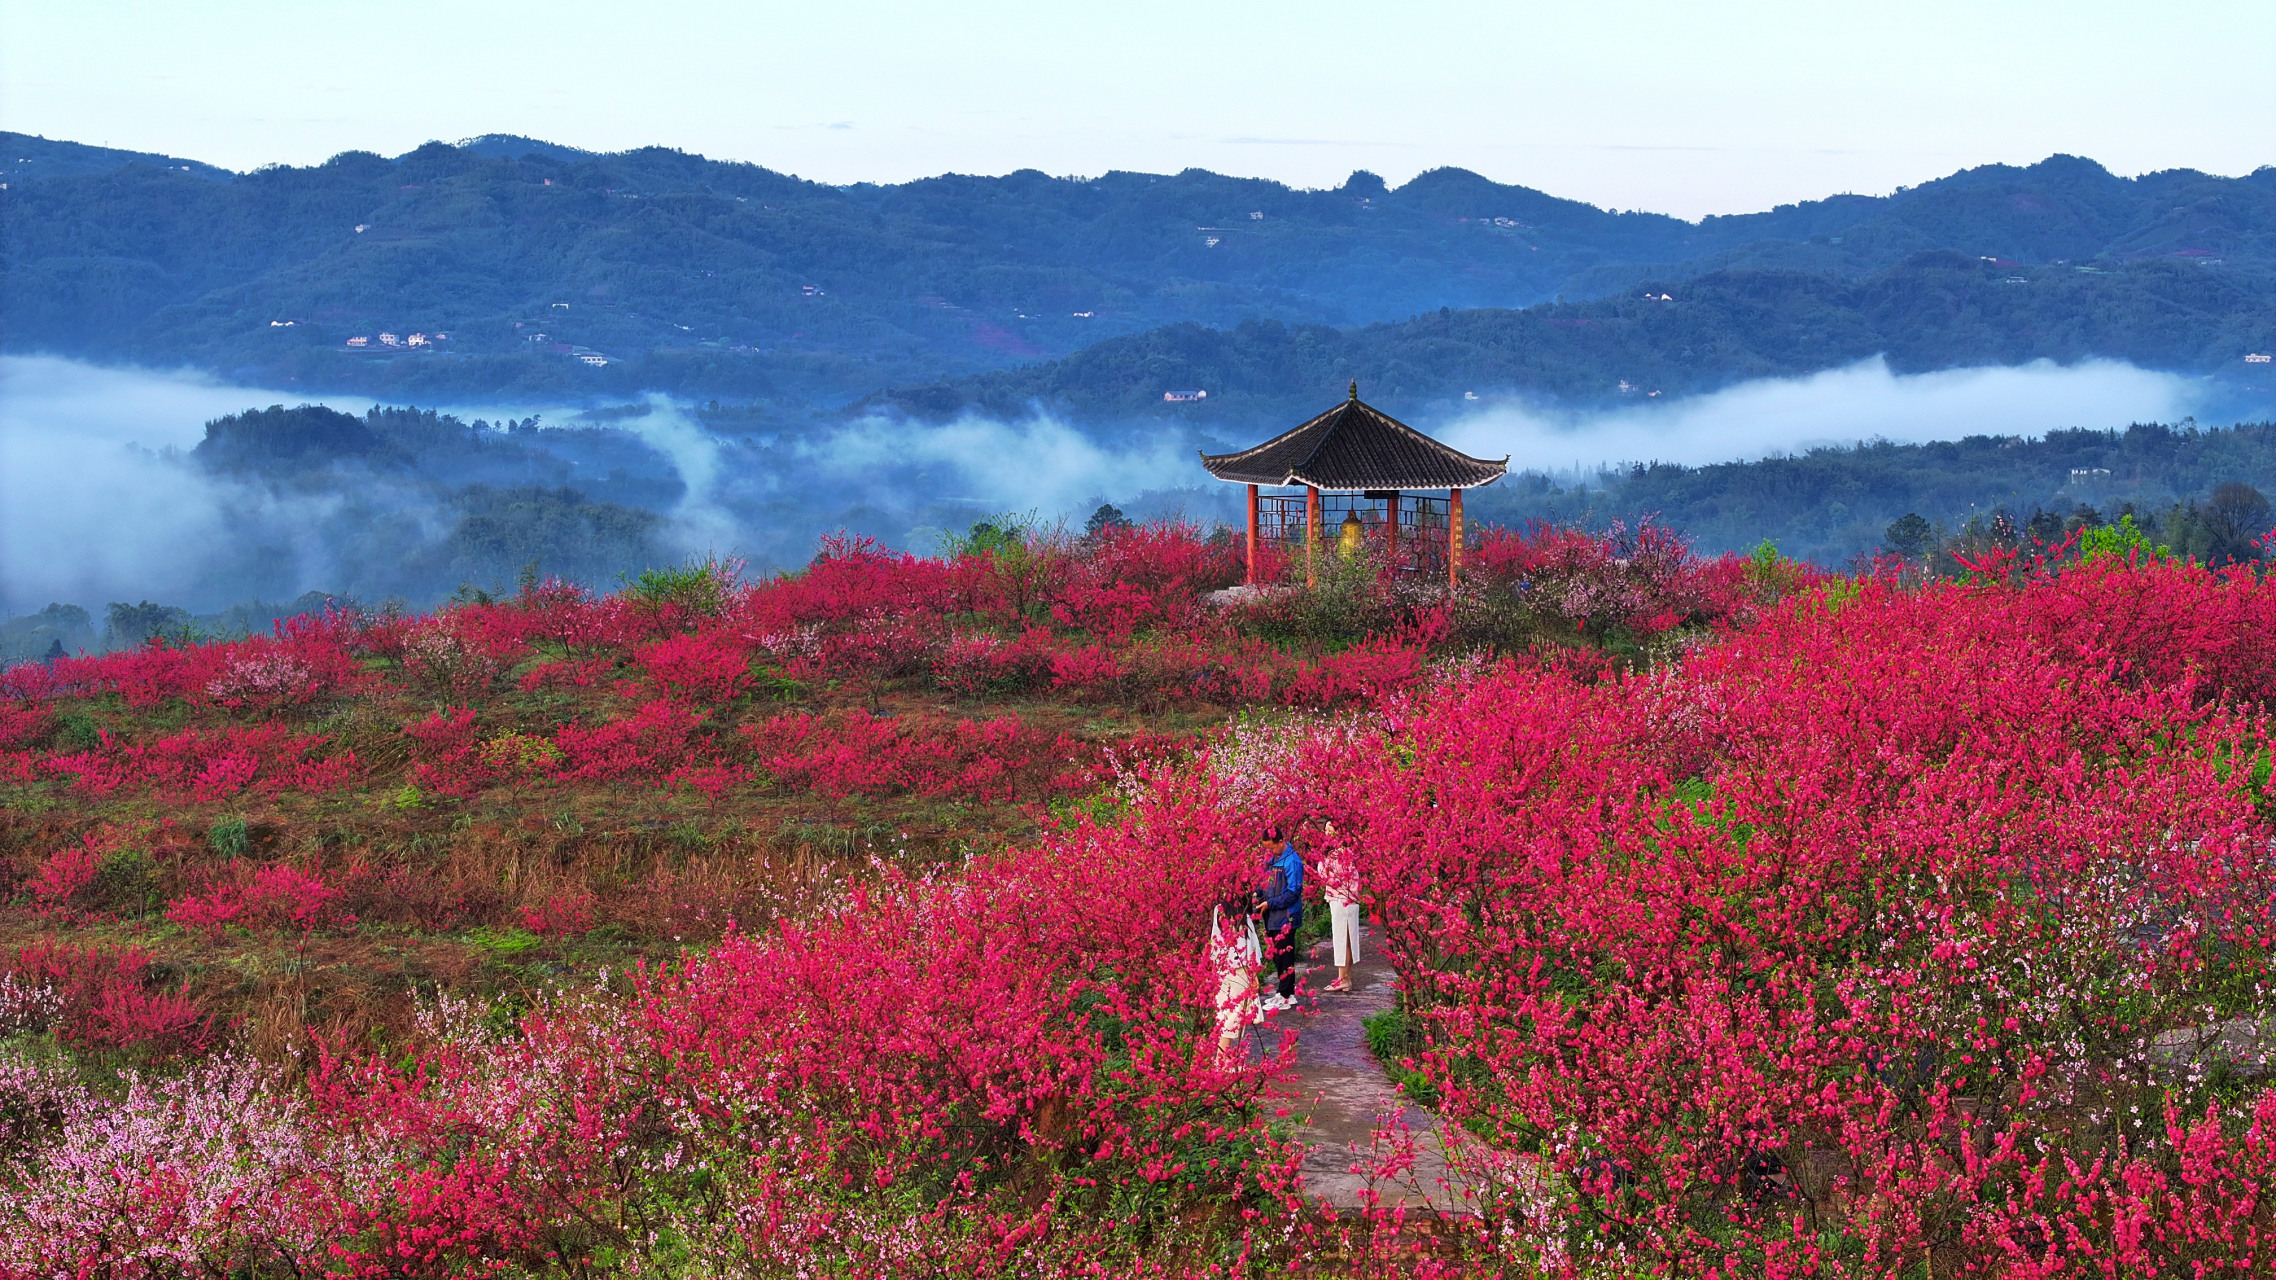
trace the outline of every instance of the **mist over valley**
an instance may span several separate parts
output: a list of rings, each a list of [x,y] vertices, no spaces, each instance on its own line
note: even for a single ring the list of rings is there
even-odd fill
[[[531,573],[608,590],[644,569],[718,555],[762,573],[803,565],[822,536],[843,533],[926,555],[976,521],[1012,519],[1079,529],[1106,504],[1128,518],[1238,524],[1238,488],[1209,481],[1194,455],[1245,446],[1291,425],[1252,411],[1226,419],[1077,426],[1044,411],[1002,418],[970,406],[944,420],[915,419],[884,406],[856,414],[817,411],[799,427],[741,406],[651,396],[608,405],[482,404],[413,409],[349,396],[312,403],[195,374],[0,356],[0,614],[15,619],[5,653],[18,660],[47,651],[60,632],[32,618],[54,603],[87,611],[71,643],[98,646],[139,638],[104,633],[111,603],[171,606],[215,629],[265,629],[270,618],[334,601],[428,607],[457,592],[511,593]],[[2209,381],[2109,362],[1895,374],[1878,358],[1803,378],[1756,380],[1697,396],[1584,410],[1499,401],[1429,411],[1415,423],[1475,456],[1511,456],[1511,479],[1472,495],[1474,520],[1665,523],[1710,552],[1746,549],[1768,537],[1789,554],[1835,565],[1880,547],[1887,523],[1916,509],[1958,522],[1974,510],[2069,510],[2081,500],[2157,511],[2276,465],[2276,445],[2249,431],[2167,432],[2135,424],[2205,422],[2234,400]],[[2104,466],[2108,453],[2131,459],[2086,492],[2070,473]]]

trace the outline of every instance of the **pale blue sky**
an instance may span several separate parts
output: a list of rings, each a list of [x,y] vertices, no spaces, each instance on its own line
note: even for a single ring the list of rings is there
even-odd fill
[[[0,128],[199,158],[234,168],[318,161],[347,148],[396,153],[426,141],[509,131],[604,151],[657,142],[837,183],[1032,167],[1059,174],[1200,167],[1321,187],[1366,167],[1394,182],[1448,163],[1601,205],[1684,214],[1748,211],[1843,190],[1877,194],[1971,165],[2083,153],[2124,174],[2180,166],[2236,175],[2276,160],[2276,2],[2253,0],[1727,3],[1591,0],[1587,3],[1164,3],[1120,5],[981,0],[961,6],[846,0],[801,5],[596,2],[0,0]]]

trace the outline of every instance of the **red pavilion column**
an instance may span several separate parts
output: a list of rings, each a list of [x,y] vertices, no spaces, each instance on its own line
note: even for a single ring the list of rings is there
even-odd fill
[[[1458,585],[1461,571],[1464,543],[1463,490],[1454,487],[1450,491],[1448,529],[1448,581],[1450,588]]]
[[[1306,485],[1305,538],[1306,574],[1308,588],[1317,587],[1316,554],[1320,531],[1320,492],[1315,486]]]
[[[1401,503],[1401,495],[1399,491],[1393,490],[1387,500],[1386,523],[1387,551],[1387,561],[1394,571],[1398,568],[1400,539],[1399,526]]]
[[[1259,486],[1252,483],[1247,486],[1246,525],[1247,584],[1253,585],[1257,583],[1257,560],[1259,545]]]

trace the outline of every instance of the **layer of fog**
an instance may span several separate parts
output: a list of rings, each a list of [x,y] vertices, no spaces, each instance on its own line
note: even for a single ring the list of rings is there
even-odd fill
[[[229,385],[195,372],[105,367],[50,357],[0,357],[0,618],[23,615],[54,601],[80,605],[100,617],[107,602],[148,599],[206,612],[256,597],[282,602],[305,590],[342,591],[371,576],[369,561],[447,539],[459,519],[435,485],[352,467],[333,473],[326,487],[212,473],[190,457],[208,421],[244,409],[315,401],[360,414],[372,401]],[[740,558],[759,570],[801,563],[821,535],[841,529],[898,547],[932,551],[939,531],[1005,512],[1046,521],[1157,485],[1192,481],[1191,449],[1110,449],[1049,418],[922,427],[877,419],[749,436],[713,429],[667,398],[652,395],[643,403],[590,414],[564,405],[439,405],[465,421],[539,417],[550,426],[587,429],[512,434],[513,443],[560,455],[571,486],[591,500],[635,505],[660,515],[649,548],[662,561],[712,554]],[[614,457],[599,464],[577,438],[596,429],[644,446],[646,462],[628,473]],[[459,584],[446,580],[406,592],[423,604]],[[341,555],[344,525],[352,549],[369,554]]]
[[[374,478],[346,492],[294,491],[208,474],[185,457],[209,419],[248,408],[313,399],[293,392],[230,386],[201,375],[107,368],[44,357],[0,357],[0,616],[22,615],[51,601],[76,602],[99,614],[105,602],[150,599],[208,610],[252,596],[244,547],[265,546],[260,590],[279,600],[299,590],[338,590],[350,568],[322,551],[312,529],[331,531],[379,511],[394,546],[446,537],[456,516],[437,507],[434,492]],[[802,563],[819,535],[839,529],[917,551],[932,550],[939,531],[1007,511],[1079,524],[1098,503],[1113,502],[1135,517],[1177,513],[1204,521],[1237,519],[1238,489],[1206,480],[1194,456],[1195,436],[1158,427],[1086,432],[1040,412],[1010,422],[973,415],[942,426],[877,417],[742,434],[661,398],[581,420],[638,440],[655,473],[635,478],[589,465],[570,482],[594,501],[624,501],[632,480],[681,495],[657,512],[656,555],[738,555],[760,570]],[[1705,463],[1877,438],[1913,441],[2175,420],[2204,411],[2210,393],[2202,381],[2105,362],[1897,375],[1874,361],[1805,378],[1748,383],[1687,400],[1573,414],[1502,403],[1415,423],[1474,455],[1511,455],[1512,468],[1585,476],[1606,465],[1648,460]],[[578,425],[577,410],[542,406],[462,406],[448,410],[468,419],[545,413],[548,424]],[[1260,422],[1212,428],[1261,439],[1291,424]],[[333,408],[361,412],[368,400],[322,396]],[[574,433],[537,432],[531,439],[569,439]],[[455,584],[424,587],[431,600]]]
[[[2174,422],[2200,413],[2213,393],[2203,380],[2103,360],[2063,366],[2044,360],[2018,367],[1985,367],[1900,376],[1878,358],[1800,378],[1759,380],[1666,404],[1647,401],[1609,412],[1560,413],[1514,404],[1484,408],[1447,422],[1435,432],[1447,443],[1479,457],[1510,456],[1512,469],[1584,477],[1604,467],[1654,461],[1690,465],[1743,460],[1880,438],[1897,443],[1955,440],[1967,435],[2036,436],[2068,427],[2121,428],[2133,423]]]
[[[245,497],[182,464],[179,454],[199,442],[204,421],[245,408],[305,398],[233,386],[194,372],[109,369],[48,357],[0,357],[0,608],[13,615],[52,601],[90,603],[181,587],[200,576],[214,549],[232,538]],[[335,402],[341,409],[360,411],[367,403],[343,396]]]

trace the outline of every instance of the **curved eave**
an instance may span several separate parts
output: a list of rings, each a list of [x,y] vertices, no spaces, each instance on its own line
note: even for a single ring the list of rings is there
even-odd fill
[[[1419,491],[1483,488],[1505,477],[1509,460],[1465,459],[1478,467],[1480,473],[1472,477],[1407,478],[1392,480],[1353,482],[1310,475],[1301,469],[1283,474],[1247,471],[1237,466],[1242,454],[1212,455],[1201,453],[1200,458],[1205,468],[1213,477],[1225,482],[1273,487],[1309,486],[1323,492],[1348,493],[1376,490]]]

